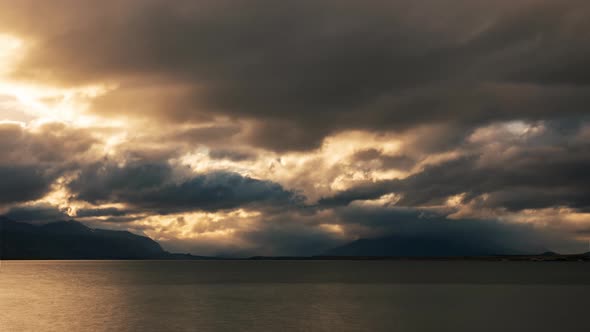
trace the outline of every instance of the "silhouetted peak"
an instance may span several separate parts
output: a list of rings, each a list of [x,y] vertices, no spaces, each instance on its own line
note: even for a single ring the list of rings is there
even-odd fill
[[[73,220],[65,221],[59,221],[41,225],[13,221],[5,217],[0,217],[0,259],[7,259],[151,259],[168,258],[169,254],[155,241],[147,237],[124,231],[92,229],[79,222]]]
[[[4,216],[0,216],[0,225],[6,223],[6,224],[10,223],[11,224],[16,222]]]
[[[24,231],[28,231],[36,229],[36,226],[28,223],[14,221],[4,216],[0,216],[0,230],[5,231],[13,230]]]
[[[322,254],[326,256],[383,256],[418,257],[439,257],[462,256],[484,256],[500,254],[512,253],[512,251],[503,247],[483,244],[464,239],[452,238],[448,238],[424,235],[416,236],[406,236],[392,235],[392,236],[370,239],[360,239],[340,247],[334,248]]]
[[[93,230],[79,222],[72,220],[68,221],[58,221],[46,224],[40,226],[43,231],[64,234],[82,234],[89,233],[93,232]]]

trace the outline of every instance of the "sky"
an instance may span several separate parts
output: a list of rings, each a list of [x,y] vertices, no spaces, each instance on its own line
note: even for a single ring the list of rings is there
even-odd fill
[[[402,235],[473,239],[522,251],[553,250],[565,252],[587,251],[590,235],[590,32],[590,2],[583,0],[507,0],[275,1],[53,0],[0,0],[0,212],[16,220],[40,223],[71,218],[97,228],[120,229],[150,236],[169,250],[204,255],[313,255],[357,239]]]

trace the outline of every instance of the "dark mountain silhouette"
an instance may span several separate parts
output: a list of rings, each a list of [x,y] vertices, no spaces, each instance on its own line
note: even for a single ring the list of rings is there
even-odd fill
[[[72,220],[55,222],[42,225],[36,225],[23,222],[16,222],[0,215],[0,259],[174,259],[183,260],[206,259],[222,259],[218,258],[166,252],[156,241],[147,237],[138,235],[125,231],[118,231],[90,228],[81,223]],[[590,260],[590,252],[576,255],[563,255],[552,252],[534,255],[519,253],[503,247],[491,245],[483,246],[482,243],[466,241],[450,238],[439,238],[432,236],[401,236],[397,235],[374,239],[361,239],[312,257],[251,257],[251,259],[381,259],[391,257],[409,258],[446,257],[469,258],[484,257],[519,260]]]
[[[450,238],[440,238],[433,236],[389,236],[387,237],[372,239],[360,239],[347,244],[327,251],[321,256],[354,256],[377,257],[393,256],[400,257],[440,257],[479,256],[514,254],[515,252],[503,247],[491,245],[485,246],[477,243],[465,241],[460,241]]]
[[[138,235],[125,231],[116,231],[90,228],[76,221],[61,221],[40,225],[35,225],[22,222],[16,222],[0,216],[0,259],[195,259],[200,257],[184,254],[172,254],[167,252],[155,241],[147,237]]]

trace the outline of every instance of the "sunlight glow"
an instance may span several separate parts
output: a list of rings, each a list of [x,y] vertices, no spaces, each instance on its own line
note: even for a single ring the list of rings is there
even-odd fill
[[[4,34],[0,34],[0,75],[5,74],[9,71],[15,61],[17,61],[22,53],[23,41],[13,36]]]
[[[85,113],[91,100],[115,88],[113,85],[93,85],[70,88],[63,88],[29,83],[15,80],[10,75],[17,63],[26,52],[26,46],[24,41],[12,35],[0,34],[0,95],[9,96],[15,98],[23,112],[32,116],[41,122],[57,121],[86,126],[96,122],[97,118]]]
[[[0,94],[14,97],[22,107],[23,112],[31,115],[44,122],[57,121],[66,122],[79,125],[87,125],[96,121],[96,118],[84,112],[87,108],[90,100],[109,91],[109,87],[101,86],[91,86],[67,89],[63,89],[41,86],[30,85],[7,80],[0,79]]]

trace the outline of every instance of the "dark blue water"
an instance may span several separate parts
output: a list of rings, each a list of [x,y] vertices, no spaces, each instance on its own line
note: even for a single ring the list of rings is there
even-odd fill
[[[588,312],[590,308],[590,263],[471,262],[338,261],[3,261],[0,270],[0,331],[424,331],[590,331]]]

